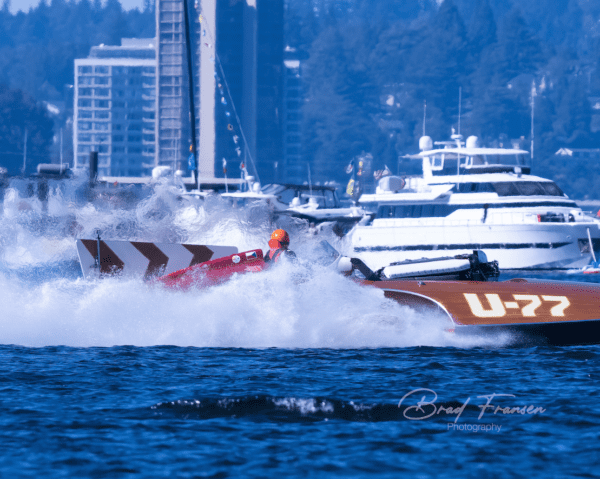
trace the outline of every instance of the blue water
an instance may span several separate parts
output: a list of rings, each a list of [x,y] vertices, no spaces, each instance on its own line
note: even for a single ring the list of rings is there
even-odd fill
[[[239,349],[160,347],[69,348],[65,347],[28,348],[4,345],[0,350],[2,356],[0,434],[2,450],[1,477],[31,476],[68,477],[396,477],[403,474],[420,477],[528,477],[541,474],[553,477],[593,477],[597,471],[600,414],[596,406],[600,373],[598,347],[511,349],[494,350],[421,347],[349,350],[307,349]],[[400,398],[418,388],[428,388],[438,395],[436,406],[459,408],[468,398],[472,398],[456,424],[454,415],[443,414],[417,421],[404,418],[405,406],[414,406],[423,394],[415,393],[398,409]],[[494,393],[515,395],[494,399],[491,404],[507,407],[541,406],[543,414],[493,414],[491,408],[478,420],[483,399],[477,397]],[[472,431],[485,425],[489,430]],[[428,402],[434,397],[426,391]]]
[[[135,207],[115,211],[92,204],[77,205],[55,192],[47,209],[13,192],[6,197],[0,221],[0,477],[445,477],[596,477],[598,465],[600,346],[515,348],[508,337],[464,339],[448,333],[443,319],[424,316],[383,298],[379,291],[359,286],[333,272],[309,265],[238,277],[226,284],[193,293],[167,291],[133,280],[84,281],[77,266],[74,236],[91,236],[96,227],[112,238],[183,241],[211,244],[223,236],[241,249],[260,247],[271,225],[261,208],[233,212],[218,203],[194,210],[171,201],[164,189]],[[313,238],[297,223],[288,225],[300,256],[308,256]],[[595,277],[555,273],[553,279],[598,281]],[[320,233],[342,250],[343,246],[328,231]]]

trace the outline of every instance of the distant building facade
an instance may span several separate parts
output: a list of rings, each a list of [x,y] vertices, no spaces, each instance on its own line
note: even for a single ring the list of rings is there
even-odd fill
[[[221,176],[219,165],[223,159],[227,159],[230,171],[235,171],[242,162],[252,175],[254,165],[262,184],[274,182],[283,163],[284,38],[283,33],[284,11],[283,0],[251,0],[223,2],[215,0],[201,0],[203,21],[198,25],[198,54],[199,114],[199,131],[200,175],[217,172]]]
[[[250,174],[257,173],[263,184],[282,180],[287,163],[284,157],[284,56],[283,29],[284,0],[202,0],[190,2],[192,57],[199,176],[209,178],[223,175],[221,165],[223,159],[227,160],[230,176],[244,163]],[[99,152],[99,174],[105,176],[148,176],[154,166],[165,165],[186,170],[192,137],[184,22],[183,0],[157,0],[156,5],[156,39],[123,39],[122,46],[93,46],[88,58],[75,60],[74,137],[75,167],[88,165],[90,150]]]
[[[287,182],[302,183],[307,177],[307,172],[301,161],[301,132],[303,93],[301,82],[300,60],[284,60],[285,71],[284,80],[284,136],[283,172],[284,170]]]
[[[184,167],[183,163],[188,155],[191,138],[191,129],[189,121],[189,93],[187,77],[187,69],[183,6],[183,0],[157,0],[156,6],[157,58],[157,77],[158,91],[157,114],[157,164],[171,166],[176,169]],[[198,15],[194,14],[190,18],[198,25]],[[193,5],[192,1],[188,2]]]
[[[87,59],[75,59],[74,125],[73,132],[75,167],[84,167],[88,164],[90,151],[98,151],[98,174],[102,176],[148,176],[156,163],[156,50],[154,39],[122,39],[122,46],[93,46]]]

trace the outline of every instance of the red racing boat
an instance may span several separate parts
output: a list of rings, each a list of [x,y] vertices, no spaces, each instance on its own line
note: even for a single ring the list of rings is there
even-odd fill
[[[382,289],[386,297],[411,308],[445,316],[452,322],[449,328],[457,334],[493,335],[508,332],[518,344],[545,344],[560,345],[600,343],[600,286],[559,282],[534,282],[523,279],[515,279],[501,282],[491,281],[436,281],[423,278],[419,280],[360,280],[363,285]],[[266,268],[261,250],[252,250],[192,266],[156,279],[168,287],[184,288],[209,286],[225,281],[235,273],[258,272]]]
[[[511,334],[515,343],[528,345],[539,344],[561,345],[600,344],[600,286],[592,284],[516,279],[505,281],[488,281],[497,277],[497,265],[485,262],[476,254],[443,259],[442,264],[424,271],[423,267],[429,260],[399,263],[372,273],[360,260],[351,259],[340,257],[336,260],[339,268],[347,273],[358,269],[366,279],[354,278],[365,286],[379,288],[387,298],[414,309],[445,316],[449,322],[448,329],[458,334],[496,334],[506,332]],[[233,247],[224,247],[188,245],[188,250],[197,251],[189,266],[161,275],[154,274],[151,280],[166,287],[187,290],[191,288],[206,287],[227,281],[234,274],[262,271],[266,267],[261,249],[226,255]],[[147,251],[146,258],[156,258],[160,255],[145,243],[136,243],[134,247],[125,247],[124,242],[107,242],[99,240],[78,240],[78,250],[85,277],[97,264],[97,271],[113,274],[126,270],[127,259],[118,258],[115,251]],[[149,271],[168,271],[167,262],[158,266],[148,259],[145,277],[150,278]],[[157,250],[166,250],[174,245],[154,245]],[[440,276],[459,279],[440,280]]]

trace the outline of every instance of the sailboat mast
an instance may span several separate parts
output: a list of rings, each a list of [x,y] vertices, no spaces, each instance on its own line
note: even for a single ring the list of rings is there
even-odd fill
[[[423,122],[423,132],[422,136],[425,136],[426,134],[426,100],[424,100],[424,105]]]
[[[185,37],[186,45],[187,62],[190,111],[191,135],[192,142],[191,147],[191,152],[194,158],[194,162],[196,166],[196,190],[199,186],[199,167],[197,155],[196,125],[195,104],[194,98],[192,52],[190,36],[191,25],[189,19],[188,0],[183,0],[184,20]]]
[[[531,97],[531,169],[533,169],[534,157],[534,114],[535,100],[536,92],[535,79],[532,84]]]

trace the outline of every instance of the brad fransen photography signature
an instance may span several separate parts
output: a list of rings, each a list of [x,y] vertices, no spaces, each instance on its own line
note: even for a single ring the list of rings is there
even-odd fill
[[[403,416],[408,420],[419,421],[442,415],[447,416],[455,416],[454,423],[448,423],[448,430],[466,430],[476,432],[486,432],[490,431],[499,432],[502,426],[498,426],[494,424],[483,425],[457,425],[458,421],[471,401],[469,396],[460,406],[456,406],[436,404],[438,397],[436,392],[427,388],[417,388],[404,395],[398,404],[399,408],[404,406]],[[545,408],[531,404],[515,405],[514,401],[510,405],[508,398],[516,398],[514,394],[496,393],[477,396],[480,404],[475,405],[480,409],[477,421],[483,420],[484,416],[513,415],[537,415],[546,412]]]

